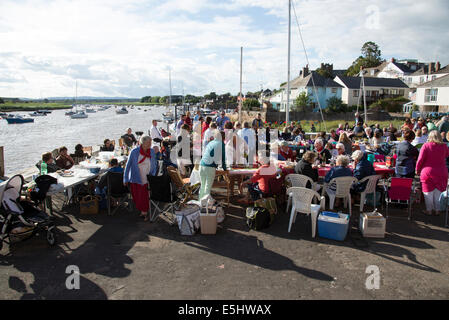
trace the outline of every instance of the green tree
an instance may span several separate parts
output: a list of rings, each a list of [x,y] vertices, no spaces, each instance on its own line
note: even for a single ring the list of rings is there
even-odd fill
[[[362,55],[357,58],[348,69],[345,75],[350,76],[354,76],[358,75],[360,71],[360,67],[366,68],[370,68],[375,67],[379,65],[383,62],[381,55],[381,51],[376,43],[369,41],[364,44],[361,49]]]
[[[347,111],[346,110],[345,106],[343,103],[341,99],[334,96],[328,99],[327,100],[327,107],[325,110],[328,112],[336,112],[338,113]]]
[[[260,104],[258,100],[256,99],[247,99],[243,101],[243,103],[242,110],[246,110],[248,111],[256,109],[260,109]]]
[[[166,97],[160,97],[159,102],[159,103],[163,104],[168,103],[168,96],[164,96]]]
[[[306,112],[309,106],[311,101],[307,93],[305,92],[301,92],[294,102],[294,111],[305,112]]]
[[[326,78],[332,79],[333,78],[333,74],[330,70],[325,68],[323,70],[320,66],[320,68],[317,68],[316,71],[318,74]]]
[[[158,96],[155,96],[151,98],[151,102],[154,103],[160,103],[160,98],[162,97]]]
[[[4,104],[5,103],[3,99],[1,97],[0,99],[0,104]]]

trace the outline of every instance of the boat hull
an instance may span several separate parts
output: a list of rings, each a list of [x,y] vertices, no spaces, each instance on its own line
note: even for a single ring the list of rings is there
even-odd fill
[[[8,123],[9,124],[14,124],[27,123],[34,122],[34,119],[20,119],[10,118],[6,118],[6,120]]]

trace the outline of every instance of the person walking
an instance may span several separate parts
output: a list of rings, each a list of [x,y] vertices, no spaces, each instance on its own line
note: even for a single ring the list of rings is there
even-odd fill
[[[439,206],[439,199],[442,192],[446,190],[448,179],[448,171],[446,167],[446,160],[449,156],[449,148],[442,140],[440,133],[436,129],[429,134],[428,142],[424,144],[420,151],[416,167],[417,174],[420,175],[420,179],[425,200],[426,208],[425,215],[432,215],[433,210],[437,216],[440,215]]]

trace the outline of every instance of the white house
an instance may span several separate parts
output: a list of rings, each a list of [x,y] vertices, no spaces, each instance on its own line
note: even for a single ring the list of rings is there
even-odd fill
[[[341,99],[342,91],[342,86],[331,79],[324,77],[313,71],[310,74],[308,66],[301,71],[299,76],[290,82],[290,106],[293,107],[296,98],[303,92],[307,93],[313,105],[317,110],[319,100],[319,103],[322,108],[327,108],[327,99],[334,97]],[[270,101],[274,109],[285,113],[287,102],[287,83],[281,87],[282,90],[270,98]],[[315,93],[314,85],[317,91]]]
[[[404,82],[399,79],[385,78],[374,78],[368,77],[364,78],[365,86],[365,93],[367,104],[367,106],[381,99],[387,98],[404,97],[408,98],[410,89]],[[359,105],[363,105],[363,92],[360,91],[362,77],[356,77],[336,76],[334,81],[343,86],[342,93],[342,101],[349,106]]]
[[[416,104],[420,107],[420,111],[431,112],[449,112],[449,75],[447,75],[436,79],[418,86],[416,94]]]
[[[449,65],[443,68],[442,69],[439,62],[435,63],[431,63],[424,66],[412,74],[405,77],[404,81],[409,87],[414,89],[423,84],[427,82],[432,81],[449,74]]]

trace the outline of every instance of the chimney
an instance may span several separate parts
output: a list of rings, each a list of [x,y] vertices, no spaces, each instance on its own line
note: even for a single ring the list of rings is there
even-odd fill
[[[306,68],[305,66],[300,74],[302,73],[302,78],[304,78],[308,76],[309,74],[308,64],[307,66],[306,64]]]
[[[431,75],[432,73],[432,71],[433,63],[429,63],[428,70],[428,75]]]
[[[397,61],[396,60],[393,56],[393,58],[391,58],[391,62],[393,63]]]
[[[435,72],[437,72],[441,69],[441,65],[440,62],[438,62],[436,63]]]

